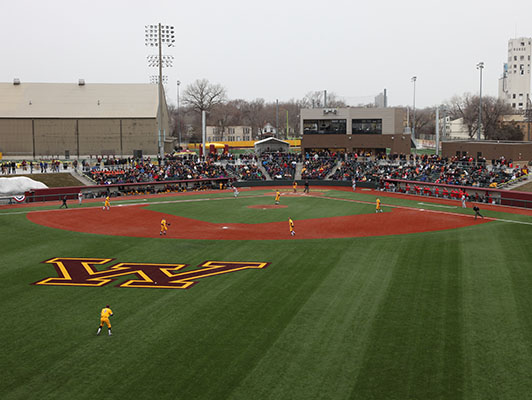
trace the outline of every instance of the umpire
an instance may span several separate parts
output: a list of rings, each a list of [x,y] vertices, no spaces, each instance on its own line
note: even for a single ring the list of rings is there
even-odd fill
[[[475,205],[473,208],[473,209],[475,213],[475,219],[477,219],[477,216],[481,216],[479,217],[484,218],[480,213],[480,211],[479,207]]]
[[[67,195],[64,195],[62,199],[62,206],[61,204],[60,208],[66,207],[64,208],[68,208],[67,201]]]

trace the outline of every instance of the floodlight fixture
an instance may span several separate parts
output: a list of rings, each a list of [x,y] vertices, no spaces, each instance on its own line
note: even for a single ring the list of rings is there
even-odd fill
[[[168,25],[163,25],[160,24],[156,25],[145,25],[145,46],[157,47],[164,44],[170,47],[174,46],[175,40],[175,30],[174,26]]]
[[[159,82],[159,76],[155,75],[151,75],[150,78],[150,83],[153,84],[158,84]],[[168,76],[164,75],[163,74],[162,79],[163,84],[167,84],[168,82]]]
[[[173,62],[174,58],[172,55],[163,55],[161,58],[161,63],[163,68],[168,68],[173,66]],[[159,57],[156,55],[149,55],[147,56],[148,66],[151,67],[159,67],[160,61],[159,62]]]

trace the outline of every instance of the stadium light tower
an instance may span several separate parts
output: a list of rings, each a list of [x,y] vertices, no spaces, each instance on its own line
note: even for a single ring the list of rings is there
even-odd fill
[[[179,119],[179,112],[180,104],[179,100],[180,90],[180,84],[181,84],[180,80],[177,80],[177,111],[176,115],[177,123],[178,139],[179,147],[181,147],[181,133]]]
[[[163,67],[166,68],[171,67],[173,62],[173,56],[162,56],[162,46],[165,45],[169,47],[174,46],[175,38],[175,31],[173,26],[167,25],[161,25],[160,23],[156,25],[145,25],[145,46],[158,47],[158,56],[147,56],[149,67],[158,67],[159,72],[157,81],[158,87],[158,113],[157,117],[158,129],[158,154],[162,159],[164,156],[164,142],[166,135],[166,133],[162,126],[162,120],[163,112],[162,108],[163,98],[163,86],[164,78],[162,72]]]
[[[482,116],[482,71],[484,67],[484,62],[479,62],[476,66],[480,73],[480,82],[479,103],[479,110],[478,125],[477,136],[477,140],[481,141],[481,136]]]
[[[411,79],[411,80],[413,83],[413,115],[412,132],[412,136],[414,140],[416,139],[415,134],[416,113],[415,103],[416,91],[416,86],[417,76],[413,76]]]

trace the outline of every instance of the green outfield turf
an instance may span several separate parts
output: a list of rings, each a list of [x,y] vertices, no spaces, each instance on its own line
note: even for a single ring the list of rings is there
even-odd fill
[[[74,233],[35,225],[27,220],[24,209],[0,209],[0,310],[3,320],[0,338],[2,345],[0,399],[450,399],[526,399],[532,396],[532,375],[532,217],[485,210],[485,214],[502,220],[475,226],[429,233],[344,239],[245,241],[214,241],[138,238]],[[267,268],[246,270],[204,278],[188,290],[124,288],[114,286],[131,278],[123,277],[104,287],[38,286],[31,283],[57,275],[52,265],[41,262],[56,257],[114,258],[116,262],[189,264],[191,270],[206,260],[270,262]],[[188,196],[187,200],[207,198],[223,200],[171,203],[186,196],[147,199],[151,209],[216,222],[265,222],[279,219],[288,211],[299,219],[374,212],[374,194],[327,191],[323,196],[369,202],[358,203],[322,198],[281,198],[288,208],[266,213],[246,206],[273,203],[273,197],[257,197],[266,191],[243,192],[237,200],[228,193]],[[113,336],[96,336],[100,310],[108,303],[113,311]],[[380,197],[384,204],[430,209],[430,202]],[[458,208],[438,208],[444,212],[472,213]]]
[[[235,199],[231,196],[213,206],[204,204],[199,207],[196,201],[184,202],[163,201],[158,204],[151,205],[147,208],[156,211],[216,223],[250,223],[286,221],[289,216],[295,219],[320,218],[371,213],[375,210],[375,204],[354,204],[350,202],[335,202],[331,200],[318,197],[282,197],[280,205],[288,208],[281,208],[258,210],[250,207],[263,205],[274,206],[274,197],[266,193],[255,195],[251,194]]]

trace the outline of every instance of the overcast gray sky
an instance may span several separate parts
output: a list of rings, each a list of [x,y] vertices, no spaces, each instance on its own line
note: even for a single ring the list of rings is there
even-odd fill
[[[532,0],[493,1],[463,0],[385,0],[379,1],[271,0],[258,2],[249,0],[204,0],[200,1],[74,0],[2,0],[0,10],[3,17],[0,26],[0,81],[9,82],[15,77],[27,82],[75,82],[82,77],[88,83],[146,83],[156,70],[147,67],[146,56],[156,51],[144,45],[144,25],[158,22],[176,26],[176,46],[163,52],[175,56],[174,67],[164,70],[168,77],[167,94],[169,102],[176,103],[177,80],[181,80],[181,89],[200,77],[224,85],[230,98],[281,100],[303,97],[307,92],[328,89],[352,104],[371,101],[384,88],[388,89],[390,106],[412,104],[413,87],[410,77],[417,76],[416,107],[435,105],[464,92],[479,93],[479,75],[475,64],[484,60],[483,93],[497,96],[498,82],[507,53],[507,40],[516,36],[532,37]]]

